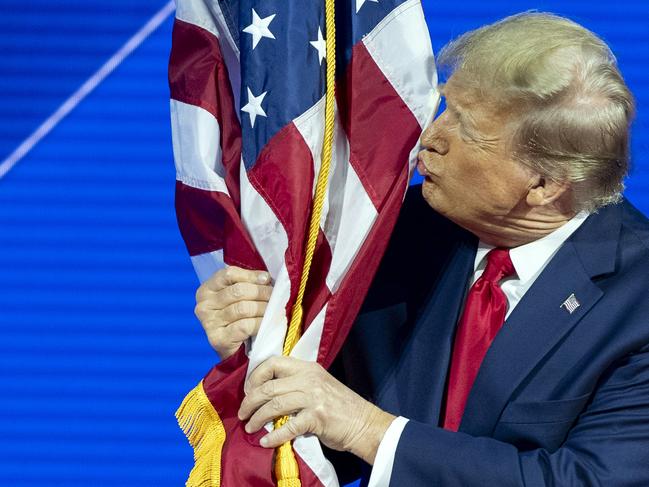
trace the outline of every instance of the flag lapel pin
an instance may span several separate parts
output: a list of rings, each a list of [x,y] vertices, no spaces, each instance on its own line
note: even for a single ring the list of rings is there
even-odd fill
[[[580,304],[576,297],[574,293],[573,293],[561,304],[560,308],[565,308],[571,315],[580,305]]]

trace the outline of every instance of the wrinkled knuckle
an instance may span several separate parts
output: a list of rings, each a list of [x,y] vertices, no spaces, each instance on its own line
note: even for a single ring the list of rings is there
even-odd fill
[[[244,317],[248,315],[249,311],[249,305],[247,302],[241,301],[236,303],[235,303],[234,307],[235,315],[238,317]]]
[[[269,381],[262,384],[262,385],[260,389],[262,393],[266,396],[272,396],[274,393],[274,387],[273,382]]]
[[[240,321],[238,326],[242,333],[248,336],[253,336],[256,332],[256,323],[255,319],[248,318]]]
[[[226,307],[223,314],[224,316],[224,320],[226,323],[230,323],[237,320],[238,318],[238,303],[234,303]]]
[[[243,288],[242,283],[236,283],[230,286],[229,285],[228,291],[231,296],[236,299],[240,299],[243,295]]]
[[[289,420],[286,424],[286,428],[289,433],[294,436],[298,436],[302,433],[297,420],[293,419],[294,420]]]
[[[229,266],[224,269],[225,270],[219,271],[222,272],[222,277],[226,280],[224,281],[230,282],[235,278],[236,274],[236,270],[234,266]]]
[[[276,396],[277,397],[273,397],[269,403],[270,406],[272,410],[277,411],[282,411],[282,410],[284,406],[284,402],[281,398]]]

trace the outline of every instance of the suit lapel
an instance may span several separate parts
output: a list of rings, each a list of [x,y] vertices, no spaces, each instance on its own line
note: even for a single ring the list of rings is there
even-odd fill
[[[590,217],[560,249],[516,307],[495,339],[486,355],[468,399],[460,430],[476,436],[487,436],[491,434],[504,407],[518,386],[551,349],[570,331],[602,296],[603,292],[591,279],[598,275],[613,272],[620,227],[619,209],[616,205]],[[571,312],[563,304],[572,294],[580,305]]]
[[[450,258],[447,266],[416,322],[413,332],[406,344],[392,384],[400,403],[400,413],[404,416],[418,421],[437,424],[440,412],[455,326],[460,312],[465,293],[457,290],[466,290],[468,280],[473,268],[477,245],[477,241],[472,237],[462,241]]]

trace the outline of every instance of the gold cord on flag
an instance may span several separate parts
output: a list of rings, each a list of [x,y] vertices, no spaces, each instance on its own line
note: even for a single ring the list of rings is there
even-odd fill
[[[334,133],[335,108],[335,76],[336,62],[335,39],[335,13],[334,6],[335,0],[325,0],[326,62],[325,128],[320,171],[317,179],[313,201],[304,260],[299,287],[295,303],[292,309],[291,318],[285,339],[283,350],[283,355],[288,356],[296,344],[301,334],[303,309],[302,305],[320,227],[320,221],[329,177]],[[275,472],[278,487],[300,487],[299,471],[297,462],[290,442],[286,442],[276,449]],[[274,426],[277,430],[289,420],[288,415],[274,420]]]

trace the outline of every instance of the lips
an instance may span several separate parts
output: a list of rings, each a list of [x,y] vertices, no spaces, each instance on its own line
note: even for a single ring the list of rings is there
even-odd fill
[[[421,158],[418,158],[417,166],[417,170],[420,175],[426,177],[430,177],[432,174],[426,167],[423,162]]]

